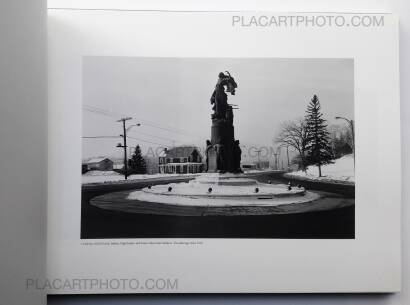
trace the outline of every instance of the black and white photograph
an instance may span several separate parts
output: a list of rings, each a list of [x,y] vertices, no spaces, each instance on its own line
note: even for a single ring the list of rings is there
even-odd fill
[[[83,56],[82,61],[82,104],[81,239],[128,238],[208,238],[355,239],[355,131],[354,108],[354,60],[350,58],[186,58]]]

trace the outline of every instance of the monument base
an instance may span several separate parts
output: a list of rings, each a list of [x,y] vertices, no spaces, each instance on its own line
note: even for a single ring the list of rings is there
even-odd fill
[[[244,174],[211,174],[205,173],[187,183],[173,183],[165,185],[157,185],[130,193],[127,199],[134,200],[172,205],[195,206],[204,206],[208,207],[215,206],[275,206],[283,204],[304,203],[318,199],[319,195],[311,192],[307,192],[303,187],[290,187],[284,184],[270,184],[260,183],[253,179],[249,178]]]
[[[222,174],[220,173],[206,173],[202,174],[194,180],[193,179],[192,183],[204,184],[208,185],[229,186],[255,186],[259,183],[254,179],[247,178],[247,176],[243,174],[227,173]]]

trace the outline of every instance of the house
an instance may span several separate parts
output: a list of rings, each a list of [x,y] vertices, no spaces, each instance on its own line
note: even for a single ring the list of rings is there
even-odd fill
[[[107,171],[112,171],[114,162],[111,160],[107,158],[103,157],[99,157],[97,158],[93,158],[87,161],[82,164],[82,169],[83,173],[85,168],[88,171],[92,170]]]
[[[111,160],[113,161],[113,169],[116,170],[116,169],[118,170],[122,170],[124,167],[124,159],[120,158],[122,159],[115,159]]]
[[[194,146],[178,146],[169,149],[165,149],[159,156],[159,173],[175,174],[190,173],[198,173],[203,171],[204,166],[202,162],[202,157],[198,149]]]

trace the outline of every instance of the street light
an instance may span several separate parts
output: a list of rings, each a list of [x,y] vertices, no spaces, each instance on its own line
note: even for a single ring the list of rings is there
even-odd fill
[[[118,120],[116,121],[122,123],[123,130],[123,134],[121,135],[123,138],[123,145],[120,144],[120,143],[116,146],[119,148],[123,148],[124,150],[124,175],[126,181],[128,177],[127,154],[127,143],[126,141],[127,137],[126,133],[127,133],[128,128],[126,128],[126,121],[133,119],[130,117],[125,117]]]
[[[137,124],[133,124],[127,127],[126,130],[127,134],[132,128],[133,127],[137,127],[141,126],[141,123],[135,123]],[[130,156],[132,154],[131,150],[131,146],[129,152]]]
[[[126,126],[126,121],[133,119],[130,117],[126,117],[118,120],[116,121],[122,123],[123,130],[123,134],[119,136],[123,137],[123,144],[119,143],[118,143],[116,147],[119,148],[123,148],[124,150],[124,176],[126,181],[128,177],[128,166],[127,161],[128,163],[127,156],[127,141],[126,143],[127,137],[127,133],[132,127],[137,126],[141,126],[141,124],[139,123],[133,124],[127,127]]]
[[[136,126],[137,127],[141,126],[141,124],[139,123],[135,124],[134,124],[127,127],[126,129],[127,133],[131,128]]]
[[[354,124],[354,120],[350,120],[344,117],[336,116],[335,119],[342,119],[348,122],[349,125],[352,133],[352,147],[354,162],[354,167],[355,165],[355,141]]]

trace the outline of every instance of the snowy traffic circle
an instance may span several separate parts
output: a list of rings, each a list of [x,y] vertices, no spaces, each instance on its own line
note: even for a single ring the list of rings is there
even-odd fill
[[[238,197],[226,195],[222,197],[212,196],[207,197],[205,196],[197,196],[193,195],[181,196],[182,195],[171,196],[168,194],[155,194],[142,191],[134,191],[126,198],[129,200],[136,200],[140,202],[145,202],[160,203],[165,205],[180,206],[203,207],[253,207],[276,206],[288,204],[295,204],[306,203],[318,199],[320,196],[312,192],[307,192],[303,195],[292,197],[282,197],[274,195],[246,196]]]
[[[244,175],[214,175],[204,174],[189,182],[162,184],[146,187],[139,190],[109,193],[92,199],[90,204],[103,209],[114,210],[129,213],[187,216],[209,216],[216,215],[220,216],[257,215],[300,213],[330,209],[343,205],[342,201],[335,201],[335,205],[324,205],[320,203],[320,196],[317,192],[306,191],[303,187],[280,184],[261,183]]]
[[[354,201],[341,197],[332,197],[332,200],[327,200],[326,195],[310,192],[306,192],[307,196],[313,194],[316,198],[306,202],[298,201],[287,202],[283,200],[274,204],[269,203],[259,199],[258,204],[251,204],[250,200],[244,200],[238,205],[217,204],[206,206],[204,205],[178,204],[143,201],[128,198],[133,191],[120,191],[98,196],[91,199],[90,204],[95,207],[106,210],[135,214],[144,214],[169,216],[245,216],[295,214],[317,212],[342,208],[349,206],[354,205]],[[215,201],[219,199],[211,199],[211,201]]]
[[[242,216],[303,213],[335,209],[353,204],[341,198],[335,198],[330,202],[322,199],[321,192],[307,190],[299,184],[294,185],[279,183],[262,183],[253,178],[253,174],[237,174],[203,173],[195,176],[193,180],[185,182],[149,185],[141,189],[110,193],[93,198],[90,203],[98,208],[123,212],[159,215],[192,216]],[[152,183],[156,183],[153,178]]]

